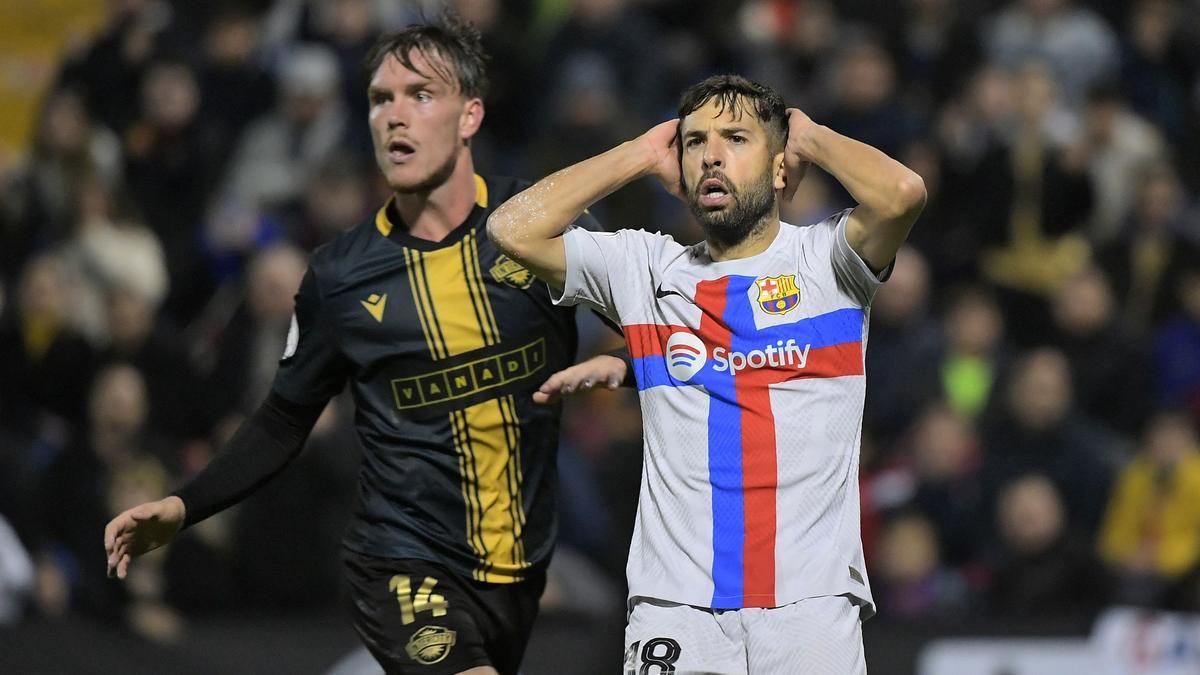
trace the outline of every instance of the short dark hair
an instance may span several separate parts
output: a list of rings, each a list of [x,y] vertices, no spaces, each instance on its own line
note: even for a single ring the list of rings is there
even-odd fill
[[[364,68],[369,81],[389,54],[396,57],[403,66],[426,77],[431,76],[419,70],[411,60],[414,51],[422,55],[438,77],[457,85],[459,92],[467,98],[483,98],[487,92],[486,58],[480,32],[470,23],[448,8],[442,14],[438,21],[411,25],[400,31],[384,35],[375,43],[364,60]]]
[[[688,88],[681,97],[678,116],[681,120],[713,99],[717,100],[721,111],[728,109],[738,112],[742,110],[751,109],[767,132],[772,150],[779,151],[786,142],[788,128],[786,106],[781,95],[772,88],[738,75],[727,74],[712,76]]]

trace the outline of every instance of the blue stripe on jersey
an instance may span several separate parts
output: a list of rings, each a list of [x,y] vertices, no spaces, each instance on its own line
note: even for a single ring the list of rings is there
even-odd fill
[[[712,490],[713,540],[713,608],[740,608],[743,603],[743,562],[745,531],[743,488],[741,413],[737,403],[734,376],[731,370],[720,373],[714,372],[706,365],[699,375],[709,373],[703,382],[710,396],[708,428],[710,481]],[[753,317],[746,300],[746,294],[754,277],[731,276],[726,279],[725,305],[722,320],[732,330],[743,329],[747,315],[753,330]]]
[[[639,391],[658,386],[681,386],[685,384],[671,377],[668,371],[665,357],[660,354],[632,359],[637,386]]]

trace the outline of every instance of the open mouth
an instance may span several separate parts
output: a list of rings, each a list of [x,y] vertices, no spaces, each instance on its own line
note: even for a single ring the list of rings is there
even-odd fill
[[[730,199],[730,192],[724,181],[718,178],[710,178],[703,181],[698,188],[699,198],[700,204],[706,208],[713,209],[720,208],[726,205]]]
[[[392,140],[387,147],[387,152],[389,160],[394,163],[400,164],[404,163],[415,154],[415,147],[403,140]]]

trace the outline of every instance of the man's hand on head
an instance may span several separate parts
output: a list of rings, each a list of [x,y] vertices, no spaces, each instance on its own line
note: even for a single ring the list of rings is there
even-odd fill
[[[652,173],[669,193],[677,198],[684,200],[679,148],[679,119],[674,119],[659,124],[644,133],[640,138],[641,142],[652,153],[653,161]]]
[[[785,147],[784,167],[785,175],[785,186],[782,198],[786,201],[791,201],[805,175],[811,160],[806,149],[810,132],[816,125],[807,114],[796,108],[790,108],[786,111],[788,115],[788,135]]]

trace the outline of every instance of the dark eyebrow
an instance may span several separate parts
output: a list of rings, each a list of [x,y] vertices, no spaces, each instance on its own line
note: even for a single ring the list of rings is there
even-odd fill
[[[375,86],[369,86],[368,89],[367,94],[369,98],[373,98],[377,96],[390,95],[391,91],[387,89]]]
[[[726,137],[737,134],[748,135],[752,133],[750,129],[746,127],[734,126],[730,127],[724,127],[720,129],[720,133]]]

